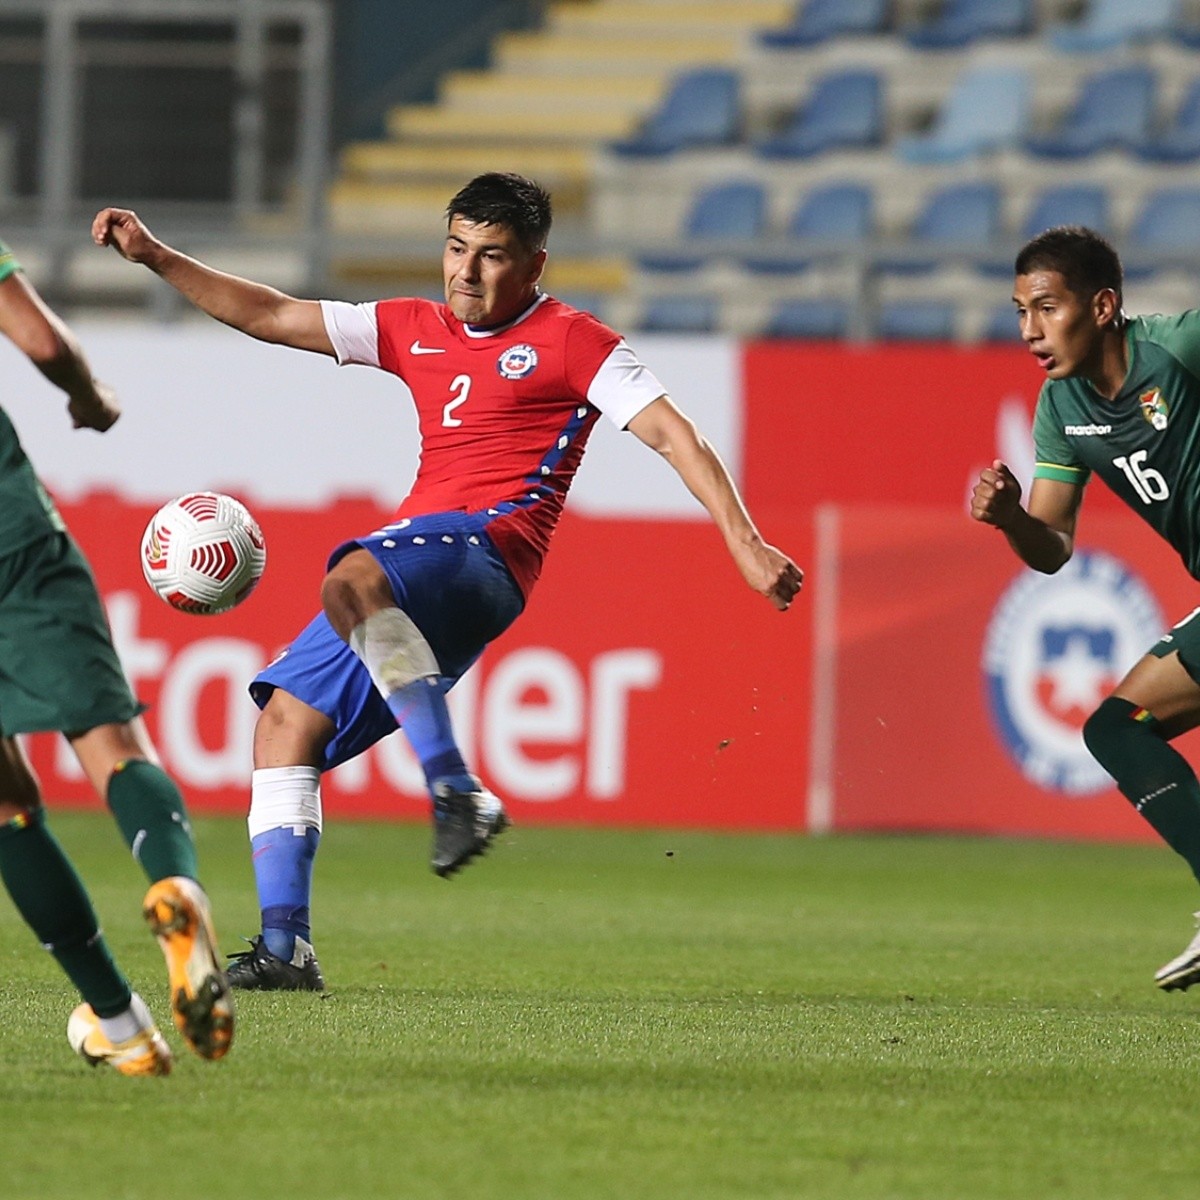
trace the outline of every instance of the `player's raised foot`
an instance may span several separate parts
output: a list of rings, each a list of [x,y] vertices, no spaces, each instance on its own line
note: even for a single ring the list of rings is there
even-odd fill
[[[458,791],[442,781],[433,786],[433,820],[434,834],[432,858],[432,870],[441,877],[449,877],[475,857],[485,853],[492,840],[507,828],[509,821],[501,801],[481,785],[471,791]]]
[[[1155,975],[1155,982],[1163,991],[1184,990],[1200,981],[1200,929],[1182,953],[1162,967]],[[1200,912],[1193,914],[1200,925]]]
[[[246,990],[294,990],[322,992],[326,986],[311,944],[301,938],[296,938],[295,951],[290,961],[275,955],[265,946],[263,938],[259,936],[249,940],[251,950],[229,955],[230,963],[227,969],[228,980],[233,987]]]
[[[90,1004],[82,1003],[72,1012],[67,1024],[67,1036],[72,1049],[93,1067],[106,1063],[121,1074],[131,1076],[164,1076],[171,1071],[172,1055],[168,1045],[155,1025],[143,1001],[135,993],[132,1006],[134,1014],[143,1026],[140,1031],[128,1039],[115,1043],[107,1036]]]
[[[203,1059],[216,1060],[227,1054],[234,1033],[234,1009],[228,981],[219,960],[207,896],[195,881],[178,875],[153,883],[143,901],[143,915],[160,944],[167,962],[172,1010],[175,1024],[188,1046]]]

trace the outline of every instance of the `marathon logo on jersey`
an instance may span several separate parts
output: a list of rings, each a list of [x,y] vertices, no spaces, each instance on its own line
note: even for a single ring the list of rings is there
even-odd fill
[[[1168,423],[1169,409],[1158,387],[1143,393],[1139,397],[1139,403],[1143,417],[1157,431],[1165,430]]]
[[[1106,436],[1112,432],[1112,426],[1108,424],[1066,424],[1064,428],[1064,435],[1071,436],[1085,437],[1092,436]]]
[[[517,344],[503,351],[498,359],[497,366],[500,375],[506,379],[513,380],[523,379],[532,373],[538,365],[538,356],[536,350],[528,344]]]
[[[999,599],[986,634],[982,664],[990,711],[1002,744],[1024,777],[1046,789],[1078,797],[1106,790],[1115,785],[1082,741],[1082,724],[1166,627],[1159,605],[1147,586],[1114,556],[1095,551],[1079,553],[1055,576],[1025,570]]]

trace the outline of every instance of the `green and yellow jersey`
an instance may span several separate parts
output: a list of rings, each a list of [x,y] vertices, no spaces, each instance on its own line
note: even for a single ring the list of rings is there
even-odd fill
[[[1046,381],[1041,389],[1034,418],[1035,476],[1084,485],[1094,472],[1178,551],[1192,576],[1200,579],[1200,309],[1179,314],[1135,317],[1127,325],[1128,372],[1119,394],[1111,401],[1104,399],[1081,377]]]
[[[7,414],[0,407],[0,557],[22,548],[51,532],[63,529],[64,525],[51,500],[35,473],[21,445],[17,434]],[[21,268],[7,246],[0,240],[0,283]]]

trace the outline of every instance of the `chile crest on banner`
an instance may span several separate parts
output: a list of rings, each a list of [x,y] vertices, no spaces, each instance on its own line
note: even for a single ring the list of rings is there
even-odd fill
[[[1002,595],[994,610],[985,638],[983,666],[991,715],[1006,750],[1026,778],[1045,788],[1079,797],[1112,788],[1112,779],[1088,752],[1081,733],[1087,718],[1166,628],[1160,607],[1146,584],[1116,557],[1100,551],[1079,551],[1055,576],[1024,570]]]

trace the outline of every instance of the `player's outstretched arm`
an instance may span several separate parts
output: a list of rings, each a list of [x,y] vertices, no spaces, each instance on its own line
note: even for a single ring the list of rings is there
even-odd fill
[[[107,207],[98,213],[92,224],[92,238],[98,246],[111,246],[129,261],[147,266],[204,312],[222,322],[263,341],[331,355],[336,353],[327,335],[318,301],[293,298],[271,287],[215,270],[156,239],[134,211]]]
[[[49,381],[67,394],[68,410],[75,428],[87,427],[102,432],[110,428],[120,416],[120,409],[114,394],[108,386],[96,380],[80,345],[70,329],[45,302],[21,272],[17,271],[0,282],[0,331],[20,349]]]
[[[998,460],[982,471],[972,493],[971,514],[973,519],[1002,530],[1017,556],[1031,568],[1049,574],[1061,568],[1072,556],[1077,517],[1084,489],[1076,484],[1041,478],[1034,479],[1027,508],[1021,506],[1021,485],[1004,462]]]
[[[712,446],[667,396],[661,396],[636,415],[627,428],[666,459],[715,521],[735,562],[747,583],[781,611],[785,611],[802,586],[803,572],[790,558],[763,540],[745,508],[733,480]]]

